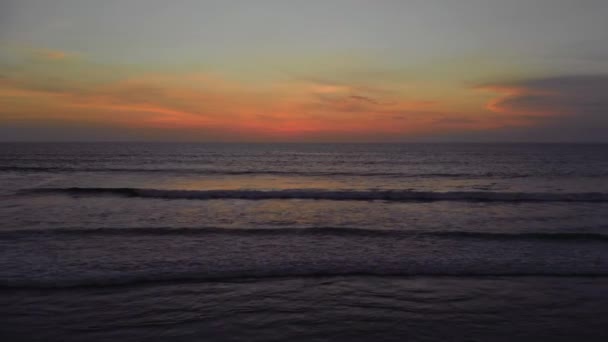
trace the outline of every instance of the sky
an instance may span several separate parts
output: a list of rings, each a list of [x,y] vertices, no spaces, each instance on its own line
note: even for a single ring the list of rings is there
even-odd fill
[[[441,142],[608,142],[608,1],[604,0],[250,0],[103,0],[0,0],[0,141],[198,141],[237,142]]]

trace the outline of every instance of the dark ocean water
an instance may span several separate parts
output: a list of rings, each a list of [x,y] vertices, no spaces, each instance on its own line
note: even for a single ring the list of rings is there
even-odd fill
[[[335,144],[0,144],[0,338],[5,341],[468,341],[608,340],[608,145],[526,144]]]

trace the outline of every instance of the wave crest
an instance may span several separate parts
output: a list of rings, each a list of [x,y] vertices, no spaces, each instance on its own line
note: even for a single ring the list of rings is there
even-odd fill
[[[71,187],[69,188],[42,188],[22,190],[21,194],[63,194],[81,196],[96,196],[107,195],[146,198],[177,199],[193,199],[202,200],[225,199],[263,200],[282,199],[335,200],[371,201],[375,200],[390,201],[461,201],[484,202],[608,202],[608,193],[593,192],[581,193],[544,193],[522,192],[459,191],[447,192],[418,191],[404,190],[337,190],[333,191],[300,189],[274,190],[267,191],[259,190],[187,190],[135,188]]]
[[[431,232],[328,227],[314,228],[227,229],[215,228],[190,229],[154,228],[106,228],[90,230],[65,229],[54,231],[16,231],[0,233],[0,287],[13,288],[61,288],[79,286],[109,286],[158,282],[177,283],[284,277],[346,276],[350,275],[387,276],[608,276],[605,235],[588,233],[526,233],[514,234],[483,232],[449,231]]]
[[[315,227],[283,228],[230,228],[208,227],[186,228],[152,227],[143,227],[141,228],[97,228],[85,229],[69,228],[47,229],[31,229],[0,231],[0,239],[19,238],[25,238],[35,236],[57,237],[62,236],[85,236],[108,235],[112,236],[133,235],[206,235],[213,234],[243,236],[281,236],[296,235],[362,237],[371,236],[402,238],[430,238],[463,239],[519,240],[563,240],[608,242],[608,235],[599,233],[553,232],[510,233],[479,231],[428,231],[397,229],[375,229],[344,227]]]

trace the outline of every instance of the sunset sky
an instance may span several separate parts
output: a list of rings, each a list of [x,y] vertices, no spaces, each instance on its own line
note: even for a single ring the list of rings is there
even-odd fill
[[[604,0],[326,0],[322,1],[206,0],[0,0],[0,140],[7,141],[292,141],[297,142],[504,141],[608,141],[608,1]]]

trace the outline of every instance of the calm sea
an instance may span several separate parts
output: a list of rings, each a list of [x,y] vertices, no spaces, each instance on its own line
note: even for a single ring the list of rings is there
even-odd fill
[[[117,143],[9,144],[0,144],[0,338],[4,341],[509,341],[608,341],[608,145],[534,144],[192,144]]]

